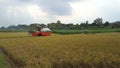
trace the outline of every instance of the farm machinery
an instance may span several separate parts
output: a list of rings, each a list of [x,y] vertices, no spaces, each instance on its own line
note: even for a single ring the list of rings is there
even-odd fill
[[[33,31],[32,36],[47,36],[51,35],[51,30],[49,28],[40,26],[41,25],[37,25],[37,31],[34,32]]]

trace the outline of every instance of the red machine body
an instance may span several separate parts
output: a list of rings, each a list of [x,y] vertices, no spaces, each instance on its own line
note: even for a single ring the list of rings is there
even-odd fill
[[[48,28],[43,28],[43,27],[38,25],[37,27],[37,31],[32,33],[32,36],[47,36],[51,35],[51,30]]]
[[[47,36],[51,35],[51,32],[42,32],[39,31],[35,32],[31,35],[34,36]]]

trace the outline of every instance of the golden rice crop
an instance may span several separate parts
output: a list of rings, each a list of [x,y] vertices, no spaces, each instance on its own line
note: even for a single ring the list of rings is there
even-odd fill
[[[120,33],[109,33],[91,34],[82,34],[66,35],[62,35],[52,34],[51,36],[39,37],[33,37],[27,33],[0,33],[0,47],[4,49],[9,57],[17,64],[15,65],[22,66],[26,68],[65,68],[103,68],[103,67],[108,68],[112,67],[115,68],[119,68],[120,66]]]

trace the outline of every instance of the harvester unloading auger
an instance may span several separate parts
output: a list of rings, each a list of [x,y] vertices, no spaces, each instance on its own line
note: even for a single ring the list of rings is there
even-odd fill
[[[40,26],[41,25],[37,25],[37,31],[32,33],[32,36],[47,36],[51,35],[51,30],[49,28]]]

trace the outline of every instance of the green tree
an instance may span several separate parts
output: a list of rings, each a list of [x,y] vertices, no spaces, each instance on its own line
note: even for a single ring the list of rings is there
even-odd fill
[[[30,30],[35,31],[37,30],[37,25],[41,25],[37,23],[33,23],[35,24],[30,24]]]
[[[57,23],[49,23],[48,26],[49,28],[54,29],[65,29],[65,24],[62,24],[60,20],[58,20]]]
[[[110,26],[110,25],[109,21],[106,21],[104,25],[104,27],[106,27]]]
[[[93,23],[97,26],[96,27],[100,28],[101,26],[102,28],[103,23],[103,19],[102,18],[98,18],[96,19],[95,19]]]
[[[0,29],[5,29],[5,27],[3,25]]]

